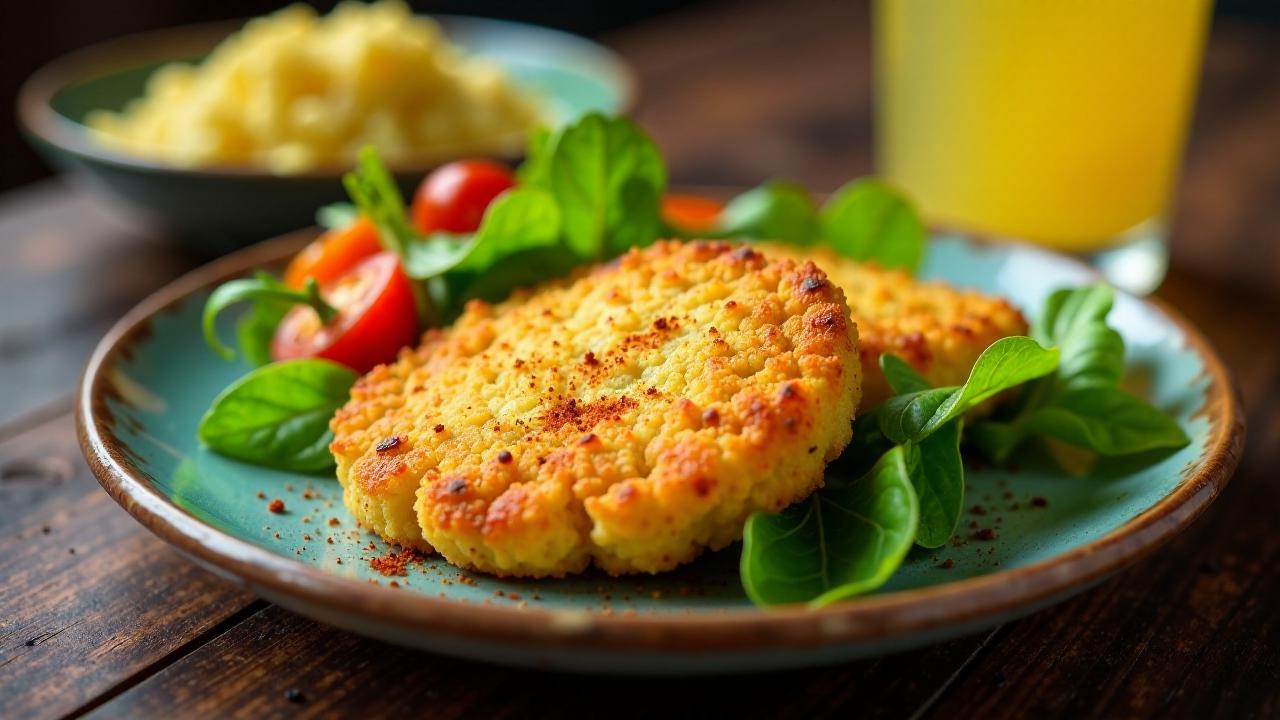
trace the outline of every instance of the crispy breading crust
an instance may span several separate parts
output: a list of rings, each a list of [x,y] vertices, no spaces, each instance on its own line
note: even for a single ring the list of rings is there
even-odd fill
[[[332,424],[336,437],[332,445],[347,505],[360,521],[387,539],[420,548],[433,547],[454,564],[501,575],[560,576],[596,564],[612,574],[665,571],[739,538],[746,516],[757,510],[778,511],[820,487],[824,468],[848,443],[860,389],[857,337],[841,293],[813,263],[767,259],[751,249],[713,242],[661,242],[565,280],[523,293],[497,306],[474,302],[450,330],[429,332],[421,347],[361,378]]]
[[[759,241],[750,245],[772,257],[814,261],[843,291],[858,329],[863,381],[862,408],[873,408],[893,394],[879,367],[879,358],[885,351],[904,358],[934,386],[963,384],[979,355],[994,341],[1009,336],[1027,334],[1028,326],[1020,312],[1005,299],[954,288],[942,282],[918,282],[902,270],[885,270],[871,263],[859,263],[839,256],[827,248],[807,248]]]

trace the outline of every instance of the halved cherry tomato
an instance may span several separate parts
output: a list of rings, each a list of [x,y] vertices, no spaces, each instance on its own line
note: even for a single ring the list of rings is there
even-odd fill
[[[365,259],[340,278],[322,287],[321,295],[338,310],[338,315],[327,325],[322,323],[314,310],[306,306],[296,306],[288,312],[277,327],[271,346],[271,356],[276,361],[307,357],[324,358],[347,366],[360,373],[367,372],[376,365],[394,360],[401,348],[416,342],[419,330],[415,300],[411,282],[400,267],[398,257],[392,252],[381,252]]]
[[[367,217],[359,216],[355,221],[345,227],[333,229],[324,233],[298,253],[289,264],[285,272],[284,281],[290,287],[301,289],[308,278],[314,278],[322,287],[336,280],[353,268],[361,261],[381,251],[377,227]]]
[[[693,232],[708,232],[714,229],[724,208],[723,202],[702,196],[674,193],[664,195],[662,202],[662,217],[670,225],[682,230]]]
[[[450,163],[440,167],[425,177],[417,190],[412,206],[413,221],[418,230],[425,234],[441,231],[453,233],[473,232],[478,228],[486,208],[496,196],[515,185],[515,179],[510,170],[499,164],[487,161],[470,160]]]

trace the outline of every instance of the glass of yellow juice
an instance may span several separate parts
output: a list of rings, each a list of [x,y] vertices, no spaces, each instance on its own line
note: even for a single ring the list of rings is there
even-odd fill
[[[1159,285],[1167,268],[1166,221],[1192,107],[1212,0],[875,0],[874,12],[878,172],[913,196],[927,217],[939,226],[995,237],[1026,240],[1060,251],[1086,256],[1116,284],[1143,293]]]

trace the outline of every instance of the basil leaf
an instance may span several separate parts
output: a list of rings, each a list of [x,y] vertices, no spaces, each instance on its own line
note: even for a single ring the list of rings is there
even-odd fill
[[[895,396],[886,401],[878,414],[881,431],[893,441],[899,443],[920,441],[946,423],[956,418],[1002,391],[1050,373],[1057,367],[1059,354],[1057,349],[1045,349],[1029,337],[1015,336],[1000,339],[988,347],[976,361],[965,384],[958,387],[931,389]]]
[[[786,181],[773,180],[737,196],[728,203],[720,215],[717,231],[720,236],[767,240],[775,240],[798,245],[811,245],[818,239],[820,229],[816,206],[808,190],[797,184]]]
[[[565,243],[583,260],[597,260],[620,254],[631,247],[651,244],[661,232],[660,200],[667,183],[665,164],[656,146],[640,128],[626,118],[610,118],[592,112],[541,142],[530,162],[521,170],[521,176],[528,185],[546,190],[554,196],[561,210]]]
[[[964,502],[964,471],[959,445],[963,420],[959,418],[941,426],[938,430],[917,444],[909,445],[909,475],[919,503],[919,521],[915,536],[915,543],[926,548],[935,548],[943,545],[951,538],[959,524]]]
[[[930,388],[928,382],[909,364],[898,356],[886,353],[881,355],[879,362],[882,370],[890,387],[894,393],[900,395],[923,391]]]
[[[252,371],[229,386],[215,399],[198,426],[198,437],[210,449],[237,460],[282,470],[304,472],[322,472],[335,466],[328,447],[332,437],[328,421],[346,400],[357,375],[352,370],[325,360],[303,359],[272,364]]]
[[[833,194],[822,210],[822,236],[837,253],[858,261],[873,261],[886,268],[901,268],[914,272],[923,260],[926,238],[926,229],[917,211],[906,197],[888,185],[874,179],[860,179],[845,185]]]
[[[411,278],[425,280],[450,272],[482,272],[507,255],[539,247],[553,246],[558,243],[561,225],[559,207],[547,192],[535,189],[523,188],[508,191],[496,198],[487,209],[476,233],[468,235],[437,233],[429,237],[412,241],[407,245],[404,269]]]
[[[232,305],[246,301],[262,302],[267,301],[306,305],[314,309],[325,324],[329,323],[337,314],[337,310],[324,301],[320,295],[318,285],[313,278],[309,278],[303,290],[293,289],[266,273],[258,272],[254,278],[233,280],[220,285],[208,298],[203,310],[202,327],[206,343],[227,361],[235,358],[235,353],[218,339],[216,331],[216,316]]]
[[[514,288],[535,284],[566,273],[578,264],[578,257],[560,242],[560,210],[548,192],[531,188],[521,188],[506,192],[495,200],[488,209],[476,234],[472,236],[437,235],[409,246],[407,272],[411,277],[430,281],[433,305],[442,310],[441,320],[448,321],[457,316],[469,300],[479,298],[491,301],[503,300]]]
[[[359,212],[353,204],[346,202],[337,202],[320,207],[316,213],[316,223],[322,227],[330,230],[344,228],[356,221]]]
[[[1154,449],[1182,447],[1189,443],[1189,438],[1175,420],[1147,403],[1115,387],[1086,387],[1063,393],[1055,398],[1052,405],[1037,410],[1019,424],[1022,434],[1041,434],[1106,455],[1128,454]]]
[[[532,188],[519,188],[507,191],[494,200],[486,211],[469,252],[452,270],[482,272],[506,256],[529,249],[554,246],[558,243],[562,225],[561,212],[554,198],[547,192]]]
[[[755,514],[746,523],[740,569],[742,585],[753,602],[759,605],[805,602],[819,606],[873,590],[883,584],[898,567],[911,546],[916,533],[918,505],[907,471],[904,449],[896,447],[884,454],[870,472],[852,483],[825,488],[777,515]]]

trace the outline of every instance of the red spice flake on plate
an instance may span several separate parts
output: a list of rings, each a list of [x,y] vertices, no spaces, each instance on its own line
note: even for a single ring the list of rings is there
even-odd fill
[[[1033,507],[1039,508],[1043,508],[1048,506],[1048,499],[1037,495],[1036,497],[1031,498],[1030,502]]]
[[[414,549],[403,549],[401,550],[393,550],[381,556],[374,557],[369,559],[370,566],[382,575],[390,577],[407,575],[406,565],[419,562],[422,556]]]
[[[267,508],[271,513],[282,514],[286,511],[284,502],[280,498],[275,498],[268,504]]]
[[[338,526],[340,523],[339,519],[335,517],[331,517],[328,521],[328,526]]]
[[[997,536],[995,531],[990,528],[982,528],[974,533],[974,537],[979,540],[987,541],[994,540]]]

